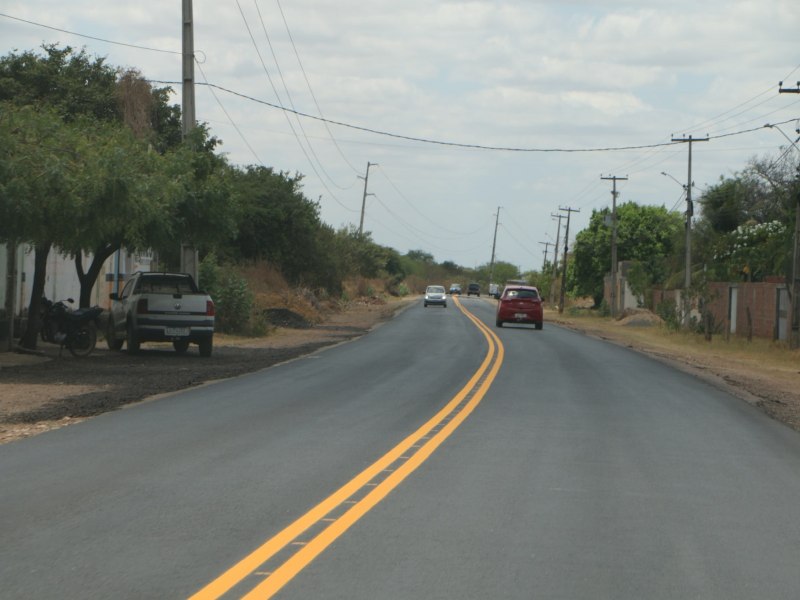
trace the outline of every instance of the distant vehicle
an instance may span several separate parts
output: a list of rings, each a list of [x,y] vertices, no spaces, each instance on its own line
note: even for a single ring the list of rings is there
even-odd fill
[[[430,305],[439,305],[445,308],[447,307],[447,300],[444,286],[438,285],[431,285],[426,288],[424,299],[424,307],[426,308]]]
[[[494,283],[490,283],[489,286],[488,291],[489,295],[497,299],[499,299],[500,295],[500,289],[498,284]]]
[[[141,342],[154,341],[171,341],[176,352],[185,353],[192,342],[198,344],[200,356],[209,357],[212,352],[215,315],[214,303],[208,295],[198,289],[190,274],[181,273],[136,272],[129,278],[121,292],[109,294],[112,302],[106,335],[108,345],[111,350],[119,350],[125,342],[130,354],[138,354]]]
[[[496,327],[502,327],[503,323],[510,322],[534,325],[535,329],[541,330],[543,326],[543,314],[542,299],[536,287],[524,285],[507,285],[504,290],[499,300],[496,315]]]
[[[449,289],[449,293],[452,295],[457,295],[455,294],[461,295],[462,291],[460,284],[452,283]]]
[[[480,297],[480,287],[478,283],[470,283],[468,286],[467,291],[467,295],[470,296],[474,294],[475,295],[479,297]]]

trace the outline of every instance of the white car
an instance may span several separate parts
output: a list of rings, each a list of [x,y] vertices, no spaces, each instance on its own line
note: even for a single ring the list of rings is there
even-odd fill
[[[447,303],[446,292],[444,286],[438,285],[431,285],[426,288],[424,299],[424,307],[428,308],[428,305],[439,305],[445,308],[447,307]]]

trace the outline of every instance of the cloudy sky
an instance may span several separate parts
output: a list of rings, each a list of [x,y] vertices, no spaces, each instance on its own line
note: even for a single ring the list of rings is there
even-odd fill
[[[779,81],[794,89],[800,79],[800,3],[795,0],[444,1],[398,0],[193,0],[197,120],[208,123],[233,164],[260,164],[304,176],[304,194],[320,203],[322,220],[336,227],[360,222],[366,167],[370,162],[364,226],[376,242],[404,252],[416,248],[468,267],[489,263],[498,210],[496,257],[526,270],[540,268],[546,255],[551,260],[562,209],[571,208],[570,239],[587,224],[592,212],[611,205],[611,176],[628,177],[618,183],[619,199],[684,211],[681,183],[687,182],[688,143],[669,143],[673,137],[711,137],[708,142],[693,144],[694,197],[708,185],[745,167],[751,157],[778,156],[788,143],[779,130],[762,128],[773,122],[794,139],[800,113],[800,94],[779,94]],[[108,1],[4,0],[0,8],[0,52],[35,50],[45,42],[84,48],[115,66],[135,67],[153,81],[176,82],[174,103],[181,102],[181,1]],[[565,217],[560,237],[563,251]]]

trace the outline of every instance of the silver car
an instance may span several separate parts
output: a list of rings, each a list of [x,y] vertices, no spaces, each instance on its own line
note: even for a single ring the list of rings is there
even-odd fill
[[[444,286],[438,285],[431,285],[426,288],[424,299],[424,307],[428,308],[428,305],[439,305],[446,308],[447,304],[446,292]]]

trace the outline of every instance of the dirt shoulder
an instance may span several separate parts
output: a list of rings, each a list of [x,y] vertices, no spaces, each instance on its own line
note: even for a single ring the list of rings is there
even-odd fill
[[[177,355],[170,345],[146,344],[139,355],[130,356],[125,352],[110,352],[101,341],[96,351],[87,359],[76,359],[66,352],[59,358],[57,346],[42,343],[40,356],[0,355],[0,444],[78,422],[96,415],[156,396],[266,368],[363,335],[418,299],[409,298],[388,303],[354,302],[343,311],[327,314],[321,323],[305,328],[278,327],[273,334],[263,338],[240,338],[216,335],[213,357],[201,359],[194,345],[186,355]],[[800,432],[800,351],[792,351],[768,341],[714,338],[709,343],[701,337],[670,332],[644,314],[617,321],[584,316],[561,315],[547,310],[545,320],[646,354],[694,374],[758,407],[774,418]]]
[[[199,357],[197,346],[192,346],[185,355],[176,354],[170,344],[144,344],[139,354],[132,356],[124,352],[111,352],[101,340],[94,353],[85,359],[76,359],[65,350],[59,358],[59,348],[51,344],[39,344],[40,355],[0,355],[0,443],[5,443],[66,425],[158,395],[170,393],[190,387],[263,369],[363,335],[407,306],[413,299],[384,302],[354,302],[341,311],[326,314],[320,323],[300,328],[278,327],[272,334],[262,338],[242,338],[216,334],[213,355],[207,359]]]

